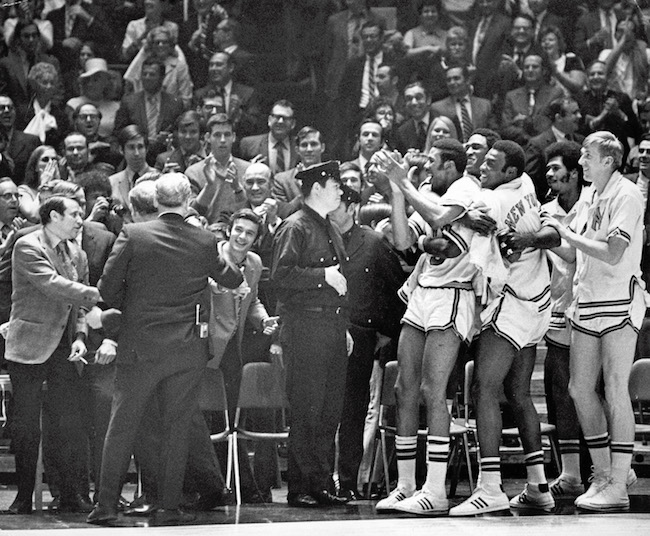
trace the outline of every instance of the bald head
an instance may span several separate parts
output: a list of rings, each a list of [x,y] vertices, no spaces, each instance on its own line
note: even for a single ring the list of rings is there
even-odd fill
[[[267,198],[271,197],[271,179],[272,173],[270,169],[266,164],[260,163],[255,163],[247,168],[243,178],[243,187],[251,206],[256,207],[262,204]]]

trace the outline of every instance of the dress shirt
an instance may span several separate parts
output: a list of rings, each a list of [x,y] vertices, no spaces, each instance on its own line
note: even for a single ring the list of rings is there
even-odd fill
[[[291,159],[289,145],[291,142],[289,137],[282,141],[278,140],[274,137],[272,133],[269,133],[268,142],[269,167],[276,172],[286,171],[290,166],[290,161]],[[286,170],[277,170],[277,157],[276,144],[281,143],[284,147],[283,151],[284,159]]]
[[[361,94],[359,105],[360,109],[365,109],[369,104],[378,94],[377,87],[374,78],[378,68],[383,62],[383,53],[381,51],[372,58],[370,56],[366,56],[366,60],[364,64],[364,70],[362,79]],[[371,77],[373,78],[372,83],[371,82]]]

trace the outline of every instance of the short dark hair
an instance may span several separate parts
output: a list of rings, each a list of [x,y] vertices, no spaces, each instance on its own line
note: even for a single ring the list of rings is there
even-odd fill
[[[502,171],[506,171],[508,167],[515,167],[517,171],[517,176],[520,176],[525,170],[525,164],[526,160],[524,151],[519,144],[510,140],[500,140],[495,143],[491,149],[504,153],[505,159],[504,167]]]
[[[189,110],[182,113],[178,117],[175,122],[175,129],[178,131],[182,125],[185,125],[189,123],[194,123],[198,124],[200,134],[203,134],[203,121],[201,115],[197,111],[193,110]]]
[[[454,164],[458,173],[462,174],[466,168],[467,160],[467,155],[463,144],[458,140],[451,138],[444,138],[434,142],[431,147],[439,150],[442,162],[452,161]]]
[[[66,199],[77,201],[72,197],[70,197],[59,194],[51,197],[44,201],[39,208],[39,216],[42,224],[45,225],[51,221],[50,211],[55,211],[63,216],[66,208],[65,203]]]
[[[350,171],[358,172],[360,175],[362,179],[363,177],[363,172],[361,168],[355,162],[351,161],[347,161],[342,163],[339,167],[339,171],[341,175],[345,172]]]
[[[475,134],[480,135],[486,138],[488,149],[492,148],[496,142],[502,139],[501,135],[497,132],[491,129],[487,128],[478,128],[473,130],[470,136]]]
[[[37,164],[43,154],[47,150],[54,150],[53,146],[45,145],[40,145],[33,150],[28,160],[25,168],[23,184],[35,190],[39,187],[40,178],[38,173],[36,170]]]
[[[64,137],[63,142],[63,147],[65,150],[65,144],[67,140],[68,139],[73,136],[79,136],[84,139],[87,147],[88,147],[88,142],[85,136],[81,133],[77,131],[74,131],[70,132]]]
[[[166,71],[166,67],[164,63],[153,57],[148,57],[144,59],[141,68],[141,70],[148,66],[154,65],[158,67],[159,73],[162,78],[164,78]]]
[[[379,121],[373,117],[368,117],[363,119],[359,126],[358,133],[360,134],[362,127],[366,124],[372,123],[378,125],[380,128],[380,135],[383,139],[384,133],[383,127]]]
[[[295,116],[295,108],[293,104],[289,100],[285,99],[281,99],[276,101],[272,104],[270,111],[269,110],[269,114],[270,114],[275,106],[279,106],[291,109]]]
[[[405,86],[402,93],[405,94],[406,90],[407,90],[413,87],[417,87],[421,88],[424,92],[427,98],[431,95],[423,82],[419,80],[415,81],[410,83]]]
[[[579,143],[571,141],[560,141],[552,144],[545,149],[546,164],[554,157],[561,157],[564,165],[569,172],[577,170],[579,179],[579,183],[581,186],[584,184],[583,169],[579,162],[581,154],[581,146]],[[650,136],[649,134],[648,140],[650,140]]]
[[[131,141],[139,137],[143,138],[146,146],[148,144],[148,140],[147,135],[140,126],[133,124],[126,126],[119,131],[117,138],[120,147],[124,148],[127,142]]]
[[[310,126],[305,126],[300,129],[296,135],[296,138],[295,142],[296,146],[300,144],[301,141],[311,134],[317,134],[321,144],[324,143],[322,134],[319,130],[314,127]]]
[[[381,35],[383,35],[386,29],[383,19],[375,18],[369,18],[361,27],[361,31],[367,28],[379,28]]]
[[[234,126],[232,121],[227,114],[223,113],[216,113],[209,117],[206,127],[206,132],[211,133],[214,125],[221,124],[225,124],[230,125],[234,133]]]
[[[72,114],[73,124],[78,119],[80,112],[81,108],[88,105],[92,106],[97,110],[99,119],[101,120],[102,119],[102,115],[101,111],[97,108],[97,106],[90,102],[86,102],[88,103],[83,103],[77,106],[74,110]]]
[[[564,106],[577,101],[572,97],[564,96],[553,100],[547,105],[546,112],[547,117],[552,121],[554,121],[555,115],[560,114],[561,116],[565,116]]]
[[[77,182],[83,189],[86,195],[96,192],[105,197],[110,197],[112,193],[112,188],[107,174],[98,170],[91,170],[80,174],[77,178]]]
[[[230,233],[234,224],[236,220],[241,219],[245,219],[250,221],[257,225],[257,236],[258,236],[262,226],[262,218],[259,216],[252,210],[248,208],[242,208],[237,211],[230,216],[228,224],[228,232]]]

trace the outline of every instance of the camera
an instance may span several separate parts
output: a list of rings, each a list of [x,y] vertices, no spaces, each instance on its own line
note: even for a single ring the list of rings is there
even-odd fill
[[[128,211],[127,207],[111,198],[107,198],[109,205],[109,209],[108,207],[109,212],[112,212],[118,216],[123,217]]]

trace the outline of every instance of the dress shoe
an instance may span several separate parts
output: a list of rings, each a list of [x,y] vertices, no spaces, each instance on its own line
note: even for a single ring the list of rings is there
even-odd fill
[[[270,489],[268,490],[257,490],[248,493],[244,493],[242,497],[242,502],[245,504],[261,504],[272,503],[272,495]]]
[[[105,507],[99,504],[98,503],[88,516],[86,520],[87,523],[97,525],[107,525],[117,520],[117,510]]]
[[[236,504],[236,500],[230,490],[226,489],[222,491],[215,491],[207,493],[199,493],[196,498],[186,502],[182,505],[184,510],[197,511],[209,511],[219,506],[227,506]]]
[[[287,495],[287,499],[289,506],[308,508],[313,508],[319,506],[319,502],[312,495],[299,493],[292,493]]]
[[[90,502],[89,498],[79,494],[77,494],[74,498],[66,499],[61,497],[58,511],[61,513],[89,513],[93,511],[94,505]]]
[[[157,526],[172,525],[188,523],[194,521],[197,517],[178,509],[159,509],[154,512],[151,521],[152,525]]]
[[[347,502],[359,500],[359,496],[357,491],[353,489],[347,488],[341,488],[337,493],[337,497],[345,499]]]
[[[52,512],[56,512],[59,510],[60,506],[60,498],[59,496],[55,496],[48,506],[48,511]]]
[[[327,506],[342,506],[349,502],[349,499],[343,497],[339,497],[331,493],[325,489],[313,492],[312,492],[311,496],[312,495],[320,505]]]
[[[32,503],[31,499],[24,501],[19,499],[15,499],[8,509],[7,512],[11,514],[18,515],[28,515],[32,513]]]

